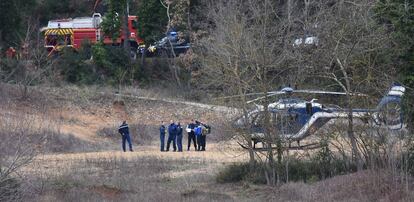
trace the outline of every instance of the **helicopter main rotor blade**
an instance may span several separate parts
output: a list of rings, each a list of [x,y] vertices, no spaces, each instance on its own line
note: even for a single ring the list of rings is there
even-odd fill
[[[222,99],[227,99],[240,97],[247,96],[252,96],[263,95],[266,93],[246,93],[248,94],[237,95],[227,96],[215,98],[213,98],[217,100]]]
[[[277,91],[275,92],[268,92],[268,94],[264,96],[261,96],[261,97],[245,102],[248,104],[255,102],[259,100],[261,100],[267,97],[269,97],[279,95],[285,94],[286,92],[281,91]]]
[[[285,94],[298,93],[317,94],[336,95],[347,95],[347,93],[343,92],[328,91],[318,90],[294,90],[291,88],[287,87],[279,91],[270,91],[266,93],[250,93],[242,95],[237,95],[215,98],[216,99],[225,99],[241,97],[246,96],[253,96],[264,95],[262,96],[246,102],[247,104],[261,100],[267,97]],[[349,93],[349,95],[354,96],[356,96],[367,97],[368,95],[360,93]]]
[[[293,90],[293,93],[301,93],[318,94],[322,94],[339,95],[347,95],[347,93],[343,92],[326,91],[316,90]],[[368,95],[360,93],[348,93],[352,96],[360,96],[364,97],[368,96]]]

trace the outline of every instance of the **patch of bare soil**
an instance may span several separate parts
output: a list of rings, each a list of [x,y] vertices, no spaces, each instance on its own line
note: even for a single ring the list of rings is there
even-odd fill
[[[116,199],[121,195],[123,191],[117,188],[108,186],[109,185],[102,185],[98,186],[94,186],[88,189],[92,192],[94,192],[100,194],[103,198],[111,200],[115,200]]]

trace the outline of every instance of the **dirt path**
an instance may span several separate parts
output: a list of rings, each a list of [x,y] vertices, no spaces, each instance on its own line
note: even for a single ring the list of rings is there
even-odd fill
[[[207,151],[194,151],[192,147],[190,151],[176,152],[171,151],[167,152],[160,152],[158,146],[153,145],[149,146],[134,146],[134,152],[123,152],[119,150],[112,150],[91,152],[75,153],[53,154],[48,154],[40,155],[33,160],[38,163],[41,162],[45,167],[52,168],[52,166],[47,163],[56,162],[60,162],[63,164],[66,162],[76,161],[93,160],[118,159],[123,158],[127,160],[139,158],[151,158],[165,160],[185,160],[203,162],[214,162],[216,165],[247,161],[248,156],[246,151],[238,147],[232,148],[219,148],[222,146],[218,143],[207,144],[208,148]]]
[[[115,94],[115,96],[131,98],[136,99],[152,101],[160,101],[168,103],[177,104],[182,104],[192,106],[194,107],[207,109],[218,112],[230,113],[234,113],[238,109],[224,106],[214,105],[207,104],[194,102],[184,101],[169,99],[161,98],[157,98],[141,96],[132,95],[120,94]],[[101,92],[101,94],[106,94],[103,92]]]

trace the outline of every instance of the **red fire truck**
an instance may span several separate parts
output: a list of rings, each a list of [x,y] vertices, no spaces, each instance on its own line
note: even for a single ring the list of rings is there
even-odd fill
[[[124,35],[120,29],[120,37],[115,40],[105,35],[104,34],[100,27],[102,21],[102,17],[100,13],[95,13],[90,17],[81,17],[66,19],[52,20],[48,22],[48,26],[42,29],[44,33],[45,48],[51,53],[61,50],[64,47],[72,47],[76,49],[80,48],[82,43],[87,42],[93,44],[101,41],[105,44],[114,45],[122,45],[124,40]],[[136,57],[136,54],[140,47],[145,46],[142,39],[137,35],[137,16],[128,16],[128,20],[129,38],[127,39],[130,43],[132,57]]]

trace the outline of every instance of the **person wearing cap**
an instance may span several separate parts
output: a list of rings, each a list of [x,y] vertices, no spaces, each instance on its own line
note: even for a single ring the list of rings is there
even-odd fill
[[[127,125],[126,121],[123,121],[123,122],[120,127],[119,125],[118,131],[122,136],[122,148],[125,153],[126,151],[126,141],[127,141],[129,146],[129,150],[132,152],[133,151],[132,146],[129,130],[128,123]]]

